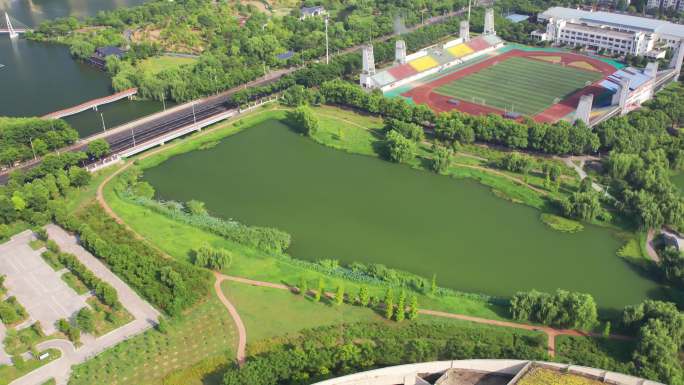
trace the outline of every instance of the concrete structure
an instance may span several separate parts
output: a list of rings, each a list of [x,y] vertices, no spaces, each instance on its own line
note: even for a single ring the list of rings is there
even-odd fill
[[[311,7],[301,7],[300,9],[301,15],[300,20],[303,20],[309,17],[314,17],[326,15],[327,13],[324,7],[322,6],[315,6]]]
[[[491,35],[496,35],[495,26],[494,9],[492,8],[488,8],[485,10],[483,36],[484,35],[486,36]]]
[[[582,121],[585,125],[590,126],[590,119],[593,101],[593,94],[588,94],[586,95],[582,95],[579,101],[573,122],[573,123],[577,121]]]
[[[541,368],[580,376],[614,385],[664,385],[659,383],[623,374],[593,368],[564,364],[545,362],[536,362],[520,360],[490,359],[474,359],[470,360],[440,361],[394,366],[372,370],[340,377],[316,383],[312,385],[429,385],[433,384],[446,385],[454,384],[465,385],[485,384],[500,385],[515,385],[530,369]]]
[[[395,63],[398,64],[405,64],[406,62],[406,57],[407,53],[406,42],[403,40],[397,40],[395,44]]]
[[[362,71],[360,77],[360,84],[365,87],[369,88],[373,87],[372,78],[375,74],[375,64],[373,48],[373,44],[369,44],[362,47]]]
[[[470,40],[469,29],[469,21],[467,20],[463,20],[460,22],[459,29],[459,38],[464,42],[466,42]]]
[[[678,80],[677,79],[681,73],[682,66],[684,61],[684,37],[678,43],[673,54],[670,64],[670,68],[674,69],[675,75],[674,80]]]
[[[91,100],[72,107],[50,113],[41,117],[44,119],[58,119],[79,113],[89,109],[97,110],[98,106],[114,102],[126,98],[130,99],[137,94],[138,90],[137,88],[131,88],[126,90],[118,92],[108,96]]]
[[[684,26],[665,21],[600,11],[596,12],[560,7],[553,7],[538,15],[538,21],[548,21],[546,31],[535,31],[532,35],[541,40],[550,41],[555,43],[586,47],[597,50],[602,50],[614,54],[626,54],[647,56],[653,58],[664,58],[666,48],[675,48],[684,37]]]

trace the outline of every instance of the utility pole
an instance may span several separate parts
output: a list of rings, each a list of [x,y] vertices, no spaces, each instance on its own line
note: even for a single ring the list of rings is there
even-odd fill
[[[329,45],[328,30],[328,26],[329,20],[327,16],[325,18],[325,31],[326,51],[326,64],[329,64]]]
[[[29,138],[31,147],[33,153],[34,159],[35,161],[37,158],[36,153],[34,147],[32,143],[32,139],[31,137]]]
[[[100,112],[101,120],[102,122],[103,132],[106,132],[106,128],[105,123],[103,116],[103,114],[104,113]]]

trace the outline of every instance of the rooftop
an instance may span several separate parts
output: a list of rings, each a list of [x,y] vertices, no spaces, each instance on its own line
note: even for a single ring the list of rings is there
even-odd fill
[[[600,32],[603,35],[607,35],[624,39],[631,39],[634,35],[634,33],[618,31],[610,29],[606,29],[598,27],[593,27],[581,24],[573,23],[567,23],[565,26],[577,31],[582,31],[592,33]]]
[[[622,28],[654,33],[665,34],[680,38],[684,38],[684,25],[672,23],[667,21],[601,11],[588,11],[577,9],[561,7],[553,7],[539,14],[539,18],[544,20],[553,17],[568,19],[572,19],[576,22],[590,23],[607,25],[616,28]]]

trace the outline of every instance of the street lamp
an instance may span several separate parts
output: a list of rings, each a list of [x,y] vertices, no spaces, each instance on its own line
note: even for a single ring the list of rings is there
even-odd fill
[[[194,100],[192,104],[193,120],[194,124],[196,124],[195,106],[195,103]]]
[[[134,128],[131,129],[133,143],[133,147],[137,146],[136,145],[136,142],[134,132]]]
[[[31,137],[29,138],[31,147],[33,153],[34,159],[35,161],[37,158],[36,153],[34,147],[32,143],[32,139]]]
[[[103,114],[101,111],[100,113],[102,124],[103,132],[106,132],[106,128],[105,123],[103,116]]]

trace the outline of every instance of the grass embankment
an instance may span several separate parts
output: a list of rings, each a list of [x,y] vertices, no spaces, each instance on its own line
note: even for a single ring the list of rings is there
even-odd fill
[[[551,228],[558,231],[570,233],[575,233],[583,230],[584,226],[580,223],[576,221],[562,217],[546,213],[542,213],[540,219],[541,217],[542,222],[549,226]]]

